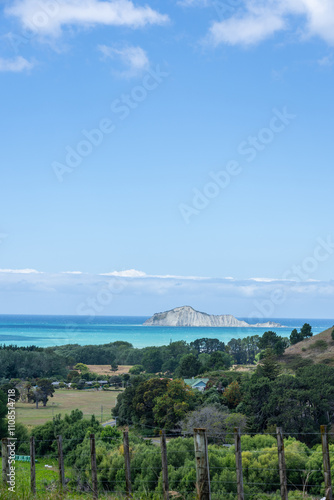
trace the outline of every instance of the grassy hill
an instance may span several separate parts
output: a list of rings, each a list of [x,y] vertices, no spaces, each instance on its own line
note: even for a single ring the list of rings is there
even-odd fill
[[[310,338],[303,340],[303,341],[289,347],[285,352],[281,360],[290,368],[294,368],[308,364],[317,363],[322,363],[334,366],[334,342],[332,339],[331,335],[333,328],[332,327]]]

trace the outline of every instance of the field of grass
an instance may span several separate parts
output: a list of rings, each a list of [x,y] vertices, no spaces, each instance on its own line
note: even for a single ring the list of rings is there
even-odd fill
[[[18,422],[28,426],[34,426],[42,424],[52,419],[52,417],[58,414],[64,415],[72,410],[77,409],[81,410],[86,418],[90,417],[94,414],[100,422],[101,420],[101,408],[102,410],[102,423],[111,419],[111,409],[115,406],[117,396],[120,391],[73,390],[61,389],[57,389],[54,394],[49,400],[45,408],[41,404],[37,410],[35,404],[19,403],[16,404],[16,418]]]
[[[132,368],[132,365],[118,365],[118,369],[116,371],[112,371],[110,365],[87,365],[88,368],[90,372],[105,376],[118,375],[129,373],[129,369]]]

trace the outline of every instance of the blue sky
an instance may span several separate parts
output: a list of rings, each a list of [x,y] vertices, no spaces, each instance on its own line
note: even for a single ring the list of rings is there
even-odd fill
[[[334,4],[329,0],[196,0],[149,2],[81,0],[18,0],[1,3],[1,40],[0,62],[2,125],[1,135],[0,236],[0,313],[32,313],[79,314],[85,301],[107,289],[107,295],[118,278],[128,283],[116,300],[107,298],[99,314],[147,314],[185,304],[213,313],[283,317],[332,317],[334,288],[332,143],[333,139]],[[284,294],[284,300],[273,299],[273,292]]]

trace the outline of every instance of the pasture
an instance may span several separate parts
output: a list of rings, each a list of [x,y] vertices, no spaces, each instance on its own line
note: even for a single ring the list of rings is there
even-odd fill
[[[85,418],[89,418],[94,414],[100,422],[102,412],[102,423],[111,419],[111,409],[115,406],[117,396],[120,391],[98,391],[90,389],[88,390],[77,390],[57,389],[52,397],[50,397],[46,407],[40,405],[37,410],[34,404],[16,402],[16,421],[30,427],[42,424],[52,419],[55,415],[60,414],[63,416],[70,413],[73,409],[78,409],[82,411]]]
[[[98,374],[104,376],[121,375],[127,373],[129,373],[129,369],[132,368],[132,365],[118,365],[118,369],[116,371],[112,371],[110,365],[87,365],[88,368],[90,372]]]

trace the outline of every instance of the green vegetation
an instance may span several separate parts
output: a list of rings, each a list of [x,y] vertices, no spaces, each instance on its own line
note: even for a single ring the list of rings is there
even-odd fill
[[[282,355],[289,344],[288,339],[285,339],[279,336],[273,331],[269,331],[264,333],[262,337],[258,341],[258,346],[260,350],[272,349],[273,353],[278,356]]]
[[[212,485],[212,499],[236,500],[236,481],[234,449],[222,444],[233,444],[232,433],[235,426],[256,436],[242,436],[245,494],[253,500],[278,499],[277,447],[274,437],[269,435],[278,426],[282,426],[287,437],[285,445],[289,484],[302,485],[289,493],[289,498],[297,499],[320,494],[322,490],[322,460],[319,444],[319,425],[332,425],[334,401],[334,374],[329,351],[325,362],[318,364],[297,354],[282,356],[290,341],[269,330],[264,335],[232,340],[226,345],[217,339],[202,338],[191,343],[175,342],[166,346],[137,349],[127,342],[116,342],[102,346],[83,346],[71,345],[45,349],[10,346],[0,348],[1,371],[0,388],[0,433],[5,437],[6,391],[10,388],[16,401],[18,450],[22,454],[29,454],[28,441],[31,434],[36,437],[36,454],[43,459],[56,454],[56,435],[63,435],[68,492],[64,498],[80,498],[80,493],[89,489],[90,475],[89,434],[95,433],[99,488],[110,491],[109,500],[125,489],[124,454],[121,431],[117,428],[102,427],[99,421],[101,408],[103,422],[116,417],[118,426],[130,426],[130,449],[134,498],[152,500],[161,499],[162,485],[160,451],[155,442],[159,429],[165,429],[172,437],[168,443],[170,489],[186,500],[195,498],[195,465],[193,439],[187,437],[195,427],[207,427],[209,439],[209,456]],[[58,481],[54,468],[49,470],[38,469],[38,484],[48,492],[42,497],[57,500],[52,491],[57,489]],[[330,347],[332,341],[321,338],[305,343],[306,352],[323,351]],[[89,371],[88,365],[104,363],[109,367],[103,376],[109,386],[102,389],[97,382],[102,376]],[[204,377],[203,391],[193,389],[183,381],[193,377]],[[111,371],[119,364],[132,364],[131,372],[118,375]],[[305,324],[298,335],[308,339],[312,334],[310,325]],[[233,370],[232,364],[248,363],[253,369]],[[21,474],[23,488],[26,480],[23,463]],[[53,380],[58,380],[60,389],[54,389]],[[44,403],[37,408],[39,400]],[[150,436],[152,441],[142,438]]]
[[[182,377],[191,377],[209,371],[227,369],[233,364],[254,364],[258,354],[270,347],[276,355],[280,356],[288,345],[288,339],[285,339],[270,331],[260,337],[256,335],[240,339],[233,339],[226,345],[217,339],[202,338],[188,344],[184,341],[173,342],[166,346],[155,347],[135,348],[129,342],[119,341],[107,344],[82,346],[76,344],[44,348],[38,348],[34,346],[30,348],[23,348],[12,345],[6,346],[0,345],[0,382],[7,383],[12,379],[22,379],[34,382],[38,379],[52,378],[59,381],[75,383],[79,389],[85,385],[84,381],[96,381],[100,376],[90,372],[87,365],[110,365],[110,373],[117,370],[117,365],[135,365],[132,374],[138,374],[144,371],[151,374],[160,373]]]
[[[321,339],[318,339],[317,341],[311,344],[309,348],[314,350],[319,349],[317,350],[323,351],[327,350],[328,346],[327,342]]]
[[[103,493],[110,499],[121,498],[125,488],[125,472],[121,432],[112,428],[104,429],[91,422],[84,423],[79,415],[72,415],[60,423],[61,427],[55,428],[54,433],[60,430],[68,437],[64,438],[64,444],[67,448],[65,462],[65,473],[68,491],[64,498],[82,498],[79,493],[85,494],[91,484],[90,469],[90,447],[89,432],[94,429],[96,438],[96,451],[98,474],[99,497],[104,498]],[[270,435],[242,435],[241,440],[245,495],[252,500],[279,499],[276,487],[279,483],[277,445],[274,437]],[[285,455],[290,498],[297,499],[318,497],[323,491],[323,478],[321,444],[310,448],[294,438],[287,438],[285,442]],[[134,499],[157,500],[162,498],[162,477],[160,448],[130,432],[131,474]],[[196,476],[193,438],[178,437],[167,442],[167,458],[170,490],[187,500],[195,500],[195,486]],[[234,446],[228,448],[216,443],[215,436],[209,438],[208,452],[210,469],[212,500],[222,499],[236,500],[236,476]],[[37,490],[44,490],[44,495],[36,498],[55,500],[59,498],[52,491],[58,488],[57,467],[55,459],[41,456],[36,466]],[[27,492],[29,488],[29,464],[20,464],[18,468],[18,483],[17,498],[29,498]],[[76,443],[70,436],[76,431],[76,424],[83,431]],[[39,449],[40,454],[48,455],[54,451],[52,447]],[[45,470],[45,464],[51,465],[52,469]],[[330,445],[330,453],[334,453],[334,445]],[[1,498],[13,498],[4,494]],[[51,439],[52,433],[45,434]]]
[[[7,426],[5,420],[8,411],[7,408],[7,394],[3,392],[0,389],[0,438],[6,437],[7,433]]]
[[[310,326],[308,323],[305,323],[298,333],[296,328],[291,332],[290,339],[291,346],[292,345],[296,344],[307,338],[309,338],[313,336],[311,324]]]
[[[28,392],[28,402],[32,401],[36,403],[36,408],[38,408],[39,401],[43,401],[43,406],[45,407],[48,401],[48,396],[53,397],[53,394],[55,391],[54,387],[49,379],[39,379],[35,387],[29,387]]]
[[[47,349],[37,348],[33,350],[29,350],[26,348],[19,348],[15,346],[1,346],[0,351],[0,378],[7,379],[19,378],[21,379],[41,377],[42,378],[49,377],[66,376],[67,371],[66,367],[67,363],[66,359],[58,355],[48,348]]]

